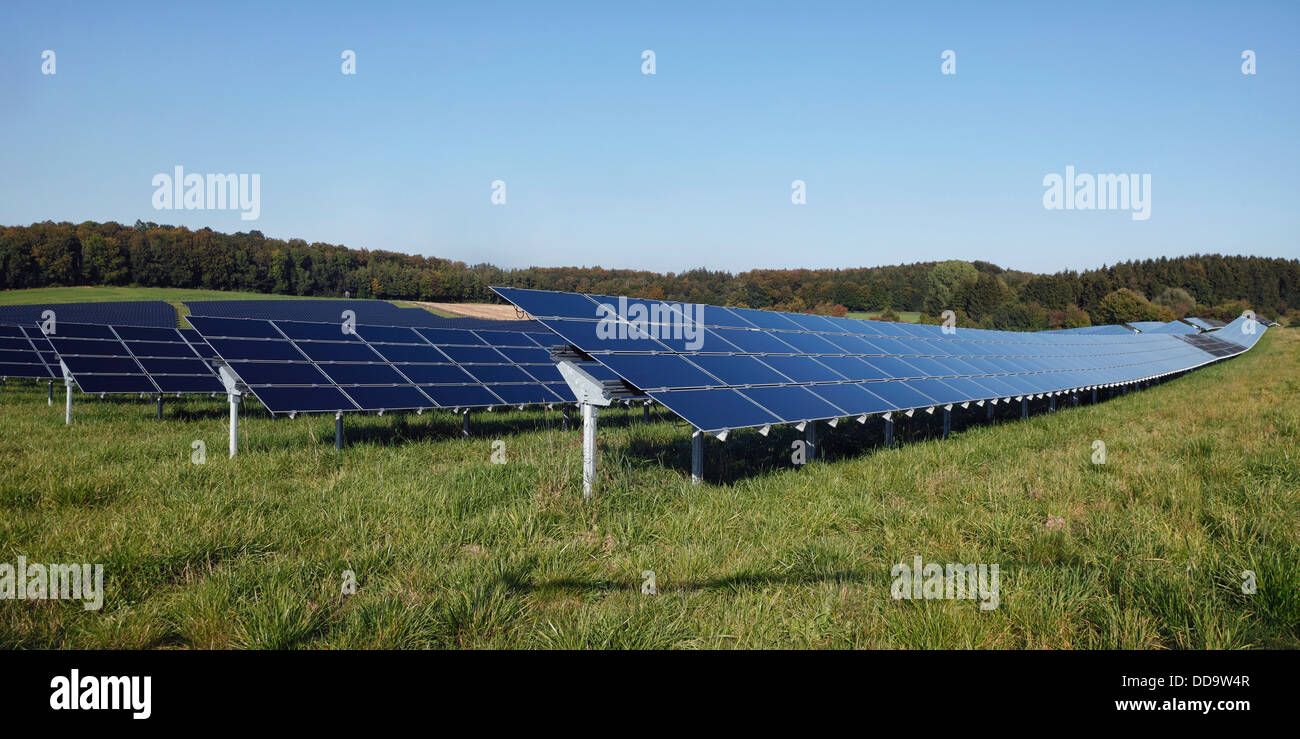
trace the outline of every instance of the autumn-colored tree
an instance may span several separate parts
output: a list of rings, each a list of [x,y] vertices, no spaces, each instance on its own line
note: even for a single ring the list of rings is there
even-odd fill
[[[1096,314],[1100,323],[1105,324],[1123,323],[1134,321],[1148,321],[1159,320],[1156,308],[1141,295],[1128,288],[1121,288],[1110,293],[1100,301]]]

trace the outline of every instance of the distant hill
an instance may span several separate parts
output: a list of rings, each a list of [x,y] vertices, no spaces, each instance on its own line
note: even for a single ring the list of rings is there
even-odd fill
[[[1300,260],[1210,254],[1127,262],[1093,270],[1045,275],[1004,269],[988,262],[946,261],[869,268],[725,271],[697,269],[671,273],[589,267],[534,267],[514,269],[305,241],[269,239],[257,231],[228,234],[137,221],[133,227],[112,222],[52,223],[0,227],[0,289],[87,285],[130,286],[228,291],[306,297],[350,297],[447,302],[498,302],[487,286],[501,285],[834,314],[853,312],[919,313],[921,321],[936,322],[944,310],[953,310],[961,325],[1016,329],[1059,328],[1127,320],[1167,320],[1192,314],[1229,320],[1248,308],[1273,319],[1300,309]]]

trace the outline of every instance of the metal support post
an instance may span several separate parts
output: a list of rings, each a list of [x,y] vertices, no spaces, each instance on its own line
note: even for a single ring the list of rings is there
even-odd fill
[[[230,409],[229,438],[229,458],[235,458],[238,450],[238,410],[241,396],[230,394],[228,398]]]
[[[584,499],[591,499],[596,475],[596,440],[598,408],[590,403],[582,403],[581,408],[583,431],[582,445],[583,449],[583,470],[582,475]]]
[[[703,450],[704,434],[699,431],[693,431],[691,442],[691,484],[700,484],[703,480]]]

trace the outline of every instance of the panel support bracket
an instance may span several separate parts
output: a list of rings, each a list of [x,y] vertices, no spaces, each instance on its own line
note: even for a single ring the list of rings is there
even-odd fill
[[[235,458],[238,451],[238,414],[243,392],[240,381],[228,367],[223,364],[217,364],[217,370],[218,376],[225,388],[230,408],[229,435],[229,458]]]
[[[65,385],[66,394],[65,401],[65,425],[70,425],[72,418],[71,412],[72,406],[72,390],[74,381],[72,375],[64,362],[60,358],[59,362]],[[52,382],[51,384],[51,394],[52,392]]]
[[[560,358],[557,363],[557,367],[579,403],[581,414],[583,459],[582,478],[584,499],[590,499],[593,494],[596,480],[596,437],[599,408],[609,406],[621,396],[609,384],[599,381],[576,364],[573,359]]]

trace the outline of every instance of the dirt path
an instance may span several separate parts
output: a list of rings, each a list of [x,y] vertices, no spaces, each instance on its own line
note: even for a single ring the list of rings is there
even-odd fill
[[[527,315],[521,316],[513,305],[467,303],[459,304],[411,301],[411,304],[435,310],[442,313],[474,318],[493,320],[527,320]]]

